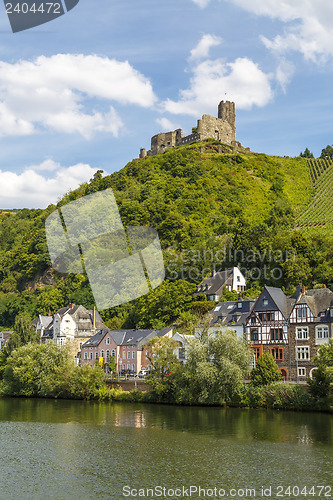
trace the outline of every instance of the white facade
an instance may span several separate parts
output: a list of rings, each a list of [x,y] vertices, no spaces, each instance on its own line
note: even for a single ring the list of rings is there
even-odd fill
[[[246,281],[244,276],[241,272],[238,267],[234,267],[233,270],[233,279],[232,290],[237,291],[237,292],[244,291],[246,287]]]
[[[77,326],[75,322],[70,314],[67,313],[61,318],[59,314],[54,314],[53,329],[54,334],[53,338],[57,345],[62,345],[69,341],[73,343]]]

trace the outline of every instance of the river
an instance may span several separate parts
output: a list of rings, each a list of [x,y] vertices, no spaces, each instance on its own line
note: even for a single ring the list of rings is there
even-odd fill
[[[75,401],[19,399],[0,399],[0,495],[1,499],[83,500],[87,499],[160,498],[273,498],[306,499],[333,498],[332,476],[333,440],[333,416],[328,414],[284,412],[257,410],[166,406],[160,405],[118,404]]]

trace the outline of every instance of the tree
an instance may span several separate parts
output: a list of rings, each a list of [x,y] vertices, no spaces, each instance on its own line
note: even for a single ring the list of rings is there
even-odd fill
[[[42,345],[34,344],[30,343],[13,350],[7,360],[3,375],[3,388],[5,394],[17,396],[49,396],[54,397],[63,396],[67,394],[68,376],[73,363],[70,362],[69,351],[65,348],[59,348],[53,343]]]
[[[9,355],[15,349],[29,343],[39,343],[40,341],[39,334],[35,330],[31,323],[31,317],[26,313],[21,313],[16,316],[14,326],[14,332],[11,336],[7,343],[7,351]]]
[[[315,364],[318,368],[313,371],[313,379],[308,378],[308,383],[310,392],[316,399],[321,398],[325,398],[329,395],[331,386],[333,382],[333,339],[331,338],[328,343],[321,345],[315,358]]]
[[[115,357],[116,356],[111,356],[108,361],[107,363],[108,369],[110,373],[114,373],[116,372],[117,364]]]
[[[312,152],[307,148],[304,151],[304,153],[301,152],[300,155],[300,157],[309,158],[314,158],[314,156]]]
[[[251,355],[245,342],[237,337],[234,331],[230,330],[219,330],[215,336],[203,336],[199,339],[197,339],[189,346],[186,364],[182,373],[180,382],[177,387],[177,401],[189,404],[220,404],[231,398],[237,391],[241,385],[243,380],[248,376],[251,359]]]
[[[282,377],[281,371],[279,369],[276,362],[271,354],[267,353],[264,353],[257,359],[255,368],[252,369],[251,374],[251,383],[256,386],[261,386],[268,385],[274,382],[280,381]]]
[[[174,352],[178,344],[176,341],[171,338],[165,336],[163,337],[154,337],[147,342],[146,349],[146,355],[151,366],[152,372],[147,378],[147,383],[149,384],[153,397],[159,401],[172,401],[175,388],[175,382],[181,368],[180,362]]]
[[[333,158],[333,146],[327,145],[326,148],[322,149],[321,156],[321,158],[330,157],[328,158]]]
[[[88,399],[96,397],[98,390],[105,386],[103,369],[96,367],[92,368],[88,364],[81,367],[74,366],[70,353],[70,349],[65,346],[58,347],[54,342],[42,345],[30,343],[15,349],[7,359],[3,374],[2,393],[11,396],[67,398]]]

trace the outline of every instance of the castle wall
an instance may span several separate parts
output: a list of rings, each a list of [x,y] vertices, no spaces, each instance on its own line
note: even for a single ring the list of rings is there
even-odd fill
[[[209,115],[203,115],[201,120],[198,120],[197,130],[201,140],[211,139],[215,139],[225,144],[230,144],[234,141],[236,141],[236,128],[226,121]]]
[[[180,145],[183,134],[182,133],[182,129],[177,129],[177,130],[165,133],[160,133],[152,137],[151,142],[151,155],[154,155],[162,153],[167,149],[175,147]]]
[[[157,134],[151,138],[151,148],[148,152],[142,147],[140,151],[140,158],[145,158],[148,156],[152,156],[163,153],[165,150],[196,141],[203,141],[209,139],[214,139],[224,144],[232,146],[235,151],[250,153],[249,148],[244,148],[236,140],[235,111],[235,103],[228,101],[221,101],[218,106],[218,118],[205,114],[201,117],[203,118],[197,122],[197,131],[187,136],[183,137],[182,129],[176,129],[178,130]]]

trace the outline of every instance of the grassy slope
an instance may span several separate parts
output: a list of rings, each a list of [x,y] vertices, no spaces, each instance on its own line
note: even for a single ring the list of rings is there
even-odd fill
[[[314,160],[312,159],[308,161],[309,169],[314,190],[314,195],[305,211],[300,216],[297,220],[297,225],[308,232],[316,232],[319,230],[320,232],[333,233],[333,162],[326,159],[320,159]]]
[[[96,179],[65,195],[60,205],[95,191],[112,187],[116,197],[124,225],[141,225],[154,227],[158,230],[163,247],[175,246],[180,249],[192,248],[199,243],[217,235],[238,233],[240,227],[257,225],[264,222],[269,225],[273,213],[287,213],[293,226],[292,218],[302,213],[311,202],[313,191],[307,160],[301,158],[290,158],[272,157],[262,154],[233,154],[226,148],[223,154],[220,146],[212,142],[198,143],[170,150],[163,154],[142,160],[133,160],[118,172],[101,179]],[[22,290],[27,282],[47,268],[49,264],[43,226],[45,218],[56,208],[50,205],[45,211],[24,210],[14,214],[1,214],[0,219],[0,292],[13,292],[18,288]]]

